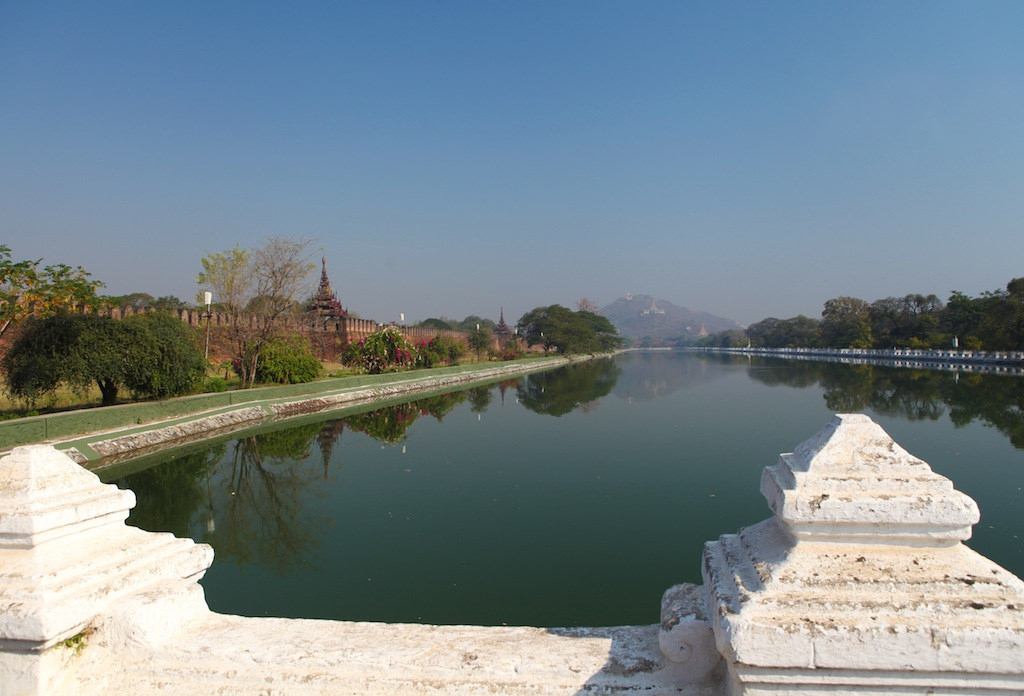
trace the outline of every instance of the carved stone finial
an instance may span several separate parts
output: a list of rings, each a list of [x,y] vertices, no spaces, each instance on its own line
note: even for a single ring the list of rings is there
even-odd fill
[[[126,525],[124,521],[135,502],[135,494],[104,483],[50,445],[19,446],[0,460],[0,598],[0,684],[46,679],[38,669],[38,657],[54,644],[80,632],[119,601],[137,592],[172,587],[164,593],[195,595],[196,583],[212,562],[212,548],[167,534],[154,534]],[[204,608],[201,590],[193,604]],[[16,646],[9,652],[3,646]]]
[[[765,469],[762,476],[761,490],[773,512],[796,538],[838,541],[862,540],[868,543],[896,543],[916,545],[951,545],[970,538],[972,525],[979,521],[979,512],[974,500],[954,489],[950,480],[933,472],[925,462],[909,454],[866,415],[835,415],[831,422],[813,437],[799,445],[793,453],[781,455],[778,463]]]
[[[727,662],[733,693],[807,693],[919,691],[925,687],[944,692],[965,688],[976,694],[1024,691],[1024,582],[962,544],[978,516],[976,504],[922,461],[908,454],[866,416],[843,414],[764,472],[762,490],[776,516],[705,545],[702,566],[717,646]]]

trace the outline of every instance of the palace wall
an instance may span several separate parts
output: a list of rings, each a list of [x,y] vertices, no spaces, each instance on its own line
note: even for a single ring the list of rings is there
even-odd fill
[[[283,323],[283,327],[306,336],[319,351],[330,353],[332,344],[335,350],[341,350],[347,343],[363,339],[387,325],[371,320],[356,318],[317,318],[314,322],[288,318]],[[182,309],[167,311],[193,328],[205,330],[208,322],[212,331],[228,327],[232,320],[230,315],[215,311],[208,313],[201,309]],[[467,344],[469,333],[464,331],[438,329],[426,327],[398,326],[403,335],[414,344],[430,340],[439,335]],[[118,308],[108,307],[97,310],[95,314],[119,319],[161,310],[150,307],[135,308],[129,307]],[[244,316],[239,320],[249,326],[256,326],[257,318]]]

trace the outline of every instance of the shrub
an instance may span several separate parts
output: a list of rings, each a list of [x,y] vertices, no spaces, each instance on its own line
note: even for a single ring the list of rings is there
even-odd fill
[[[434,367],[438,365],[450,365],[456,361],[465,354],[466,348],[464,344],[452,338],[439,335],[429,341],[419,343],[416,347],[417,352],[416,367]]]
[[[322,363],[312,354],[309,342],[299,336],[271,340],[261,351],[256,366],[256,381],[263,383],[295,384],[309,382],[317,379],[322,369]]]
[[[371,374],[404,369],[412,366],[416,359],[416,349],[401,333],[397,327],[387,326],[359,341],[350,343],[346,348],[343,358],[344,364],[358,367]]]
[[[510,341],[503,346],[497,353],[496,357],[500,360],[507,361],[523,358],[525,354],[523,350],[516,341]]]
[[[217,376],[206,379],[202,388],[202,393],[217,393],[226,391],[230,388],[227,380],[218,376]]]

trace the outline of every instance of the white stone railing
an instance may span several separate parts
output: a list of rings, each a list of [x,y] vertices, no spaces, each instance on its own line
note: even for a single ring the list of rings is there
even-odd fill
[[[664,593],[661,626],[563,629],[402,625],[239,617],[210,613],[198,581],[213,560],[209,546],[135,529],[124,524],[135,495],[104,483],[47,445],[22,447],[0,460],[0,695],[172,693],[267,694],[567,694],[602,693],[743,694],[1024,693],[1024,582],[963,545],[979,515],[974,502],[897,445],[865,415],[836,416],[822,431],[764,470],[761,486],[774,517],[704,545],[702,585],[678,585]]]
[[[943,368],[971,372],[993,372],[1019,375],[1024,373],[1024,352],[1014,351],[995,351],[991,352],[958,350],[906,349],[854,349],[808,348],[706,347],[698,350],[731,354],[775,356],[796,359],[820,360],[853,364],[886,364],[900,367]]]

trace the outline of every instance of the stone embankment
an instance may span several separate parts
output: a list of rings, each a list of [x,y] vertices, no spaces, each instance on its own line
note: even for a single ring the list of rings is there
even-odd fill
[[[53,444],[78,462],[90,462],[119,456],[123,458],[251,427],[265,421],[342,408],[414,394],[454,388],[473,382],[485,382],[558,367],[572,361],[568,358],[553,357],[327,380],[307,384],[200,395],[164,401],[101,408],[0,422],[0,454],[17,445],[42,442]]]
[[[968,372],[988,372],[1024,375],[1024,352],[1000,351],[992,352],[976,351],[907,349],[851,349],[799,348],[700,348],[706,352],[747,355],[774,356],[796,359],[814,360],[855,364],[878,364],[912,368],[949,369]]]
[[[843,415],[762,472],[761,489],[774,516],[704,546],[701,585],[678,585],[664,593],[661,626],[565,629],[408,625],[239,617],[210,612],[198,582],[214,560],[211,547],[125,525],[135,494],[104,483],[51,446],[20,446],[0,462],[0,696],[66,693],[84,696],[169,694],[468,694],[549,695],[614,694],[763,696],[789,694],[1024,694],[1024,582],[962,544],[979,518],[976,503],[898,445],[865,415]],[[615,548],[609,548],[602,562],[615,563]],[[579,573],[599,572],[592,563]]]

